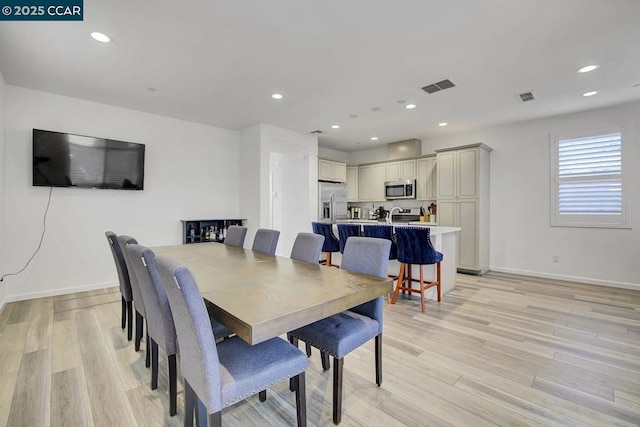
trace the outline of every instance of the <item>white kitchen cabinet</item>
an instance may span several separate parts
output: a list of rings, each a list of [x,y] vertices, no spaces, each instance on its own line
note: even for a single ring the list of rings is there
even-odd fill
[[[385,201],[384,187],[384,183],[386,179],[386,163],[382,163],[378,164],[368,165],[358,167],[358,201]]]
[[[458,237],[458,251],[457,262],[459,270],[482,274],[488,271],[489,265],[489,176],[490,156],[491,148],[483,144],[475,144],[467,146],[436,150],[437,172],[437,215],[438,225],[461,227]]]
[[[416,195],[418,200],[435,200],[437,197],[437,177],[436,173],[437,169],[437,161],[435,156],[429,157],[417,159],[417,186]]]
[[[416,179],[416,159],[411,159],[409,160],[395,161],[386,163],[386,181],[407,180],[411,180]]]
[[[347,195],[347,202],[358,202],[358,167],[347,167],[346,170]]]
[[[338,182],[346,182],[346,164],[344,163],[332,161],[331,160],[319,159],[318,162],[318,179],[320,180]]]

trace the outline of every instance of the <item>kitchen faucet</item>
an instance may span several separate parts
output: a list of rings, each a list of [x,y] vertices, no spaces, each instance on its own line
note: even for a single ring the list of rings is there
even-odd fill
[[[396,209],[400,211],[402,211],[402,208],[398,207],[393,207],[389,213],[388,217],[387,218],[387,223],[390,224],[392,223],[392,216],[394,212]]]

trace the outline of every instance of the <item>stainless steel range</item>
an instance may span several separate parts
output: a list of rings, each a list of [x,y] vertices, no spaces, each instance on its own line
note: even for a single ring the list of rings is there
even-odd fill
[[[391,221],[394,223],[406,223],[420,221],[420,208],[405,208],[401,209],[395,209],[391,216]]]

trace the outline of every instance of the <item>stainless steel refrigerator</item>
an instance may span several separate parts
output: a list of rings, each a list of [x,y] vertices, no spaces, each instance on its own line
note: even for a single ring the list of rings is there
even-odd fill
[[[326,182],[319,182],[319,221],[334,223],[338,220],[347,220],[347,189],[346,184]]]

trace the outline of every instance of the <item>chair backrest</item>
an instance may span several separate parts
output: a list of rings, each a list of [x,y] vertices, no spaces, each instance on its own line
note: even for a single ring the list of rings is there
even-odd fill
[[[430,227],[396,227],[396,235],[398,247],[398,261],[403,263],[416,264],[433,264],[438,262],[440,254],[436,251],[431,242],[430,237]]]
[[[141,290],[145,304],[148,334],[168,355],[176,354],[177,350],[176,342],[177,338],[172,314],[167,296],[156,266],[154,252],[148,248],[135,244],[128,244],[125,249],[131,262],[133,272],[136,277]]]
[[[342,258],[342,269],[358,273],[387,278],[388,260],[391,242],[385,239],[365,237],[350,237],[345,244],[345,249]],[[380,334],[382,331],[383,304],[384,306],[383,296],[350,309],[351,311],[368,316],[378,321]]]
[[[109,244],[115,263],[119,281],[121,294],[125,301],[132,301],[133,295],[131,287],[129,274],[121,247],[118,241],[118,236],[111,231],[107,231],[105,234]]]
[[[247,231],[247,228],[242,226],[233,225],[228,227],[225,239],[224,240],[224,244],[228,246],[243,247]]]
[[[123,255],[129,276],[135,310],[140,313],[144,318],[146,315],[144,300],[137,278],[133,271],[133,265],[125,248],[129,244],[136,244],[138,243],[136,239],[130,236],[124,235],[120,235],[117,239]]]
[[[312,228],[314,233],[320,235],[324,237],[324,241],[322,249],[322,252],[337,252],[340,250],[339,239],[334,235],[331,223],[312,222]]]
[[[394,227],[392,225],[384,224],[364,224],[363,227],[363,236],[366,237],[383,238],[391,241],[391,248],[389,256],[389,259],[397,259],[397,246],[393,232]]]
[[[252,246],[252,250],[269,254],[273,255],[275,253],[277,245],[279,239],[280,231],[268,229],[258,229],[254,238],[254,241]]]
[[[342,253],[344,253],[344,249],[346,242],[349,237],[360,237],[361,233],[361,228],[360,224],[338,224],[337,226],[338,230],[340,251]]]
[[[202,297],[198,287],[190,271],[183,265],[175,259],[165,255],[157,255],[156,260],[156,266],[168,298],[173,317],[180,350],[180,359],[182,375],[205,405],[209,413],[214,413],[222,409],[221,394],[221,380],[218,353],[210,320]]]
[[[291,253],[290,258],[311,263],[318,263],[324,241],[325,240],[324,236],[312,233],[308,233],[300,232],[296,238]]]

